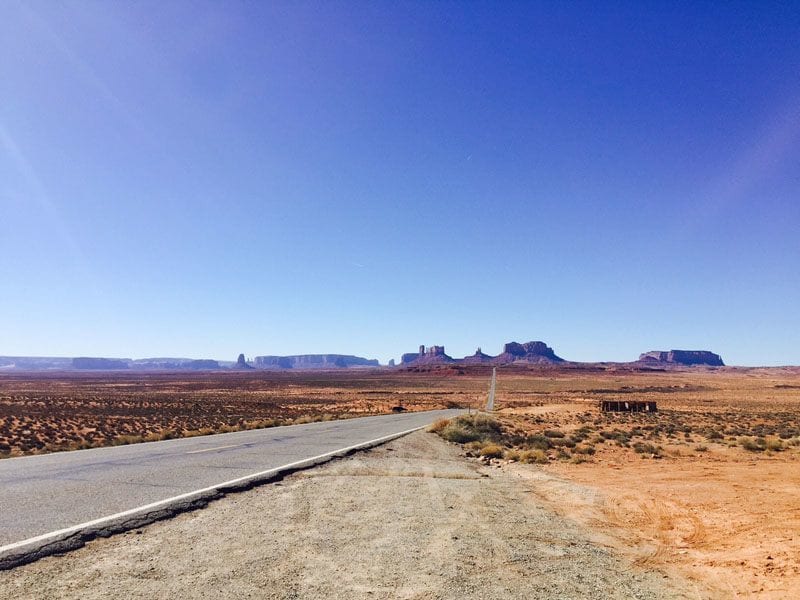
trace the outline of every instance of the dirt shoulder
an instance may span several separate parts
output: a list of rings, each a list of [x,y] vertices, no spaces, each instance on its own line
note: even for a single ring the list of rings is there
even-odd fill
[[[715,448],[701,454],[655,461],[619,455],[617,460],[575,465],[562,463],[536,470],[507,466],[522,478],[530,480],[537,496],[560,514],[609,536],[609,543],[637,564],[663,569],[712,588],[714,597],[772,600],[795,597],[800,585],[800,513],[796,493],[800,486],[800,461],[796,455],[786,453],[763,456],[741,457],[742,451]],[[585,490],[596,490],[595,496]]]
[[[418,432],[379,448],[288,477],[282,482],[225,498],[202,510],[96,543],[64,556],[54,557],[0,574],[0,598],[142,598],[165,597],[200,598],[515,598],[695,598],[703,594],[681,580],[628,562],[572,522],[559,516],[534,494],[535,481],[518,477],[514,473],[465,461],[457,448],[430,434]]]

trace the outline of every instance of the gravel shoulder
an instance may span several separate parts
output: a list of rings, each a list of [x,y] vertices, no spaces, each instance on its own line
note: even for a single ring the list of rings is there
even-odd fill
[[[511,473],[465,460],[459,449],[430,434],[418,432],[378,448],[293,475],[279,482],[227,497],[201,510],[125,534],[93,542],[79,550],[0,573],[0,598],[106,598],[110,597],[255,598],[548,598],[697,598],[699,594],[677,578],[633,565],[571,521],[557,515],[532,493],[537,481],[523,479]]]

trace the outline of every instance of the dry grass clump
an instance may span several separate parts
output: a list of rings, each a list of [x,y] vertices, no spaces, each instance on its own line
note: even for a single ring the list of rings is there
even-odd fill
[[[480,456],[488,458],[502,458],[504,454],[504,450],[503,447],[495,443],[490,442],[482,446],[479,452]]]
[[[449,425],[451,420],[443,418],[438,419],[432,424],[428,428],[428,432],[433,433],[439,433],[443,430]]]
[[[449,441],[457,443],[464,444],[471,442],[499,442],[502,438],[502,430],[499,422],[489,416],[480,414],[473,415],[462,415],[452,419],[437,432],[440,436]]]
[[[784,446],[784,442],[778,437],[766,437],[766,449],[769,451],[779,452],[785,449]]]
[[[532,464],[545,464],[549,462],[547,455],[543,450],[539,449],[532,450],[527,450],[520,452],[520,462]]]
[[[113,446],[126,445],[138,443],[145,441],[141,435],[121,435],[116,437],[111,440],[111,445]]]
[[[650,443],[636,442],[633,446],[634,451],[639,454],[646,455],[651,455],[652,458],[661,458],[663,455],[663,448]]]
[[[739,445],[744,449],[751,452],[761,452],[766,450],[766,442],[765,438],[741,437],[738,441]]]

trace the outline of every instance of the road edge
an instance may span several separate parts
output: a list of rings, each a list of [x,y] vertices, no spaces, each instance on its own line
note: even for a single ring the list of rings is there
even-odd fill
[[[37,561],[42,558],[74,550],[99,537],[105,538],[176,516],[183,513],[204,508],[211,502],[222,498],[229,494],[244,491],[279,480],[295,472],[314,467],[338,458],[375,447],[428,427],[424,425],[392,434],[270,469],[169,498],[153,503],[17,542],[0,547],[0,572]]]

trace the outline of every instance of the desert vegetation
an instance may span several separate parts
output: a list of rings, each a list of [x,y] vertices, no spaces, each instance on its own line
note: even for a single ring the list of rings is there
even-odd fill
[[[423,371],[353,370],[323,372],[171,373],[139,374],[0,374],[0,457],[190,436],[392,412],[394,407],[412,410],[479,406],[485,401],[489,372],[486,367],[442,367]],[[594,461],[624,453],[635,458],[668,459],[688,454],[715,454],[725,448],[756,456],[797,453],[800,445],[800,376],[792,370],[691,369],[661,372],[560,367],[500,368],[495,430],[477,431],[461,420],[449,425],[445,439],[471,445],[466,451],[480,455],[478,444],[498,444],[510,459],[537,462]],[[658,402],[658,413],[603,413],[598,410],[599,401],[628,398]]]
[[[672,569],[717,588],[718,596],[788,597],[800,584],[800,521],[795,494],[800,481],[800,369],[704,369],[640,371],[609,365],[583,369],[570,366],[504,367],[498,370],[496,410],[491,416],[474,412],[486,400],[490,370],[484,367],[428,366],[422,370],[346,370],[331,372],[166,373],[152,374],[0,374],[0,455],[8,456],[168,438],[392,412],[395,406],[409,411],[468,406],[472,413],[434,423],[431,430],[459,447],[470,459],[495,468],[514,469],[538,482],[530,488],[541,501],[551,501],[554,509],[619,542],[620,552],[630,552],[637,563]],[[657,413],[601,413],[599,401],[625,399],[657,402]]]
[[[512,469],[520,476],[531,480],[530,491],[558,512],[592,530],[642,567],[678,572],[714,597],[790,598],[800,584],[800,518],[797,512],[796,491],[800,482],[800,369],[724,369],[653,372],[543,372],[536,379],[519,373],[499,376],[497,410],[492,416],[491,436],[482,436],[463,418],[437,423],[435,432],[452,441],[462,441],[463,452],[473,460],[495,468]],[[600,400],[655,400],[657,413],[608,413],[598,410]]]
[[[356,370],[340,372],[312,373],[273,372],[223,373],[218,372],[138,374],[118,373],[90,374],[0,374],[0,458],[30,454],[150,441],[386,413],[399,406],[406,410],[424,410],[459,406],[474,399],[466,390],[467,386],[442,385],[446,378],[424,376],[393,378]]]

